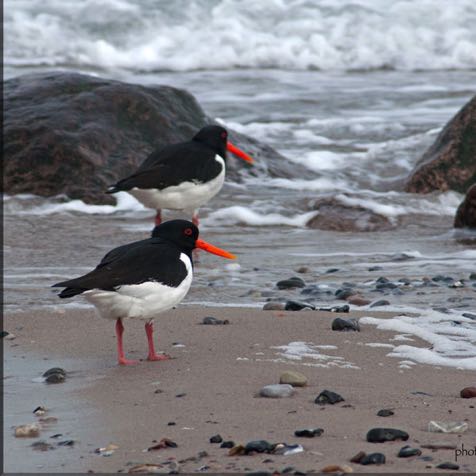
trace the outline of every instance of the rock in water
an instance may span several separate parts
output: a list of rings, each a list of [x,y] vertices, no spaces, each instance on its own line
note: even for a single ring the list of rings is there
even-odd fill
[[[315,310],[315,306],[312,305],[312,304],[295,301],[290,300],[286,302],[284,306],[284,310],[289,311],[299,311],[303,309],[308,309]]]
[[[408,440],[409,436],[406,432],[401,430],[388,428],[374,428],[368,432],[366,437],[368,442],[374,442],[372,443],[391,441],[401,440],[405,441]]]
[[[214,121],[205,113],[192,95],[187,91],[167,86],[143,86],[75,73],[49,72],[15,77],[4,81],[4,191],[11,194],[28,193],[44,196],[64,194],[73,199],[81,199],[88,203],[115,203],[115,197],[104,193],[107,187],[130,174],[145,160],[149,153],[168,144],[189,140],[202,127]],[[252,168],[245,167],[230,155],[227,165],[227,179],[238,181],[243,174],[264,175],[287,178],[306,175],[306,168],[290,162],[270,147],[244,135],[229,130],[231,141],[251,155],[256,161]]]
[[[307,377],[300,373],[295,371],[286,371],[281,374],[280,379],[280,384],[288,384],[294,387],[302,387],[306,386],[308,381]]]
[[[405,186],[405,191],[415,193],[428,193],[435,190],[441,191],[454,190],[464,193],[470,185],[476,182],[476,95],[454,116],[439,135],[434,143],[424,154],[410,175]]]
[[[272,398],[284,398],[291,397],[295,392],[292,386],[287,384],[273,384],[262,387],[259,393],[261,397]]]
[[[337,331],[356,331],[360,332],[360,328],[359,324],[357,320],[353,318],[337,318],[335,319],[334,319],[331,326],[332,330]]]
[[[315,402],[315,403],[320,405],[329,404],[334,404],[343,401],[345,401],[343,397],[336,393],[328,390],[324,390],[316,397]]]
[[[305,287],[305,283],[301,278],[297,277],[291,277],[291,278],[283,280],[277,282],[276,285],[280,290],[286,289],[301,288]]]
[[[476,228],[476,183],[469,188],[466,194],[464,201],[460,204],[458,208],[455,216],[454,225],[455,228]],[[476,150],[475,152],[475,161],[476,159]]]

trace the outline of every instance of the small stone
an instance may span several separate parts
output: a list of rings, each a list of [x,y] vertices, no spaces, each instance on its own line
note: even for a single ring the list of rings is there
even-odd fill
[[[162,438],[157,444],[147,448],[147,451],[152,451],[169,448],[176,448],[178,447],[177,443],[176,443],[168,438]]]
[[[9,332],[5,331],[0,331],[0,338],[4,338],[9,335]]]
[[[287,289],[301,288],[305,287],[305,281],[298,277],[293,277],[288,279],[282,280],[276,283],[276,285],[280,290]]]
[[[345,300],[350,297],[356,294],[354,290],[346,288],[342,289],[338,289],[335,293],[335,295],[336,299]]]
[[[316,397],[315,402],[315,403],[320,405],[329,404],[334,404],[343,401],[345,401],[343,397],[336,393],[328,390],[324,390]]]
[[[67,446],[71,447],[74,446],[75,442],[74,440],[64,440],[57,443],[58,446]]]
[[[421,450],[417,448],[413,448],[408,445],[407,445],[403,447],[402,447],[399,452],[397,456],[400,457],[405,458],[413,456],[419,456],[422,454]]]
[[[358,322],[357,319],[353,318],[342,318],[338,317],[333,320],[332,325],[331,327],[333,331],[356,331],[360,332],[360,327]]]
[[[352,305],[359,306],[365,306],[370,304],[372,302],[359,296],[353,296],[348,299],[347,300],[348,303]]]
[[[317,309],[320,311],[323,311],[339,313],[348,313],[350,310],[350,306],[347,304],[346,304],[342,306],[336,306],[329,308],[321,308]]]
[[[141,473],[163,473],[165,468],[161,465],[153,464],[141,464],[139,465],[133,466],[133,467],[129,469],[128,473],[130,474]]]
[[[229,320],[220,320],[213,317],[208,316],[203,318],[202,323],[204,325],[224,325],[229,324]]]
[[[296,271],[297,273],[304,274],[308,273],[312,270],[309,267],[305,266],[300,266]]]
[[[295,390],[291,385],[287,384],[273,384],[262,387],[259,393],[260,397],[271,398],[285,398],[290,397],[294,394]]]
[[[315,310],[315,306],[312,305],[308,303],[306,303],[295,301],[290,300],[286,302],[284,306],[284,310],[289,311],[299,311],[303,309],[308,309]]]
[[[377,412],[377,416],[384,417],[386,417],[394,415],[394,412],[392,410],[388,409],[382,409]]]
[[[371,266],[373,267],[369,267],[368,270],[370,272],[382,270],[384,268],[381,266]]]
[[[37,406],[33,412],[36,416],[41,416],[45,414],[47,410],[46,409],[46,408],[42,406]]]
[[[274,445],[274,449],[271,451],[275,454],[278,454],[286,456],[300,453],[304,451],[304,449],[301,444],[300,446],[299,444],[289,445],[285,443],[281,443]]]
[[[35,423],[31,424],[27,424],[18,426],[15,429],[15,437],[38,437],[40,432],[40,427]]]
[[[296,371],[286,371],[281,374],[279,382],[281,384],[288,384],[294,387],[303,387],[307,385],[308,381],[307,377],[300,373]]]
[[[244,446],[240,444],[233,447],[229,450],[228,455],[231,456],[241,455],[245,454],[245,448]]]
[[[323,429],[319,428],[313,428],[315,429],[310,429],[296,430],[294,433],[295,436],[298,437],[312,438],[316,436],[321,436],[321,435],[324,431]]]
[[[51,384],[56,384],[61,383],[65,381],[65,375],[61,373],[52,373],[47,376],[45,382]]]
[[[462,389],[460,393],[461,398],[476,398],[476,387],[467,387],[463,389]]]
[[[36,451],[47,451],[55,448],[54,447],[54,446],[44,441],[38,441],[34,443],[30,446]]]
[[[325,271],[326,274],[331,274],[339,271],[339,268],[331,268]]]
[[[350,459],[350,462],[356,463],[360,463],[360,462],[366,455],[367,454],[363,451],[360,451]]]
[[[472,273],[469,275],[469,279],[472,280],[476,280],[476,273]]]
[[[222,443],[223,441],[223,437],[222,439],[221,435],[218,434],[211,437],[210,436],[209,442],[214,444],[218,443]]]
[[[272,301],[265,303],[263,307],[263,310],[269,311],[270,310],[275,311],[284,310],[285,308],[285,304],[280,302],[277,302]]]
[[[181,398],[186,396],[188,394],[184,393],[178,393],[180,394],[176,394],[175,397],[177,398]]]
[[[236,445],[235,444],[233,441],[229,440],[230,441],[225,441],[221,443],[220,448],[232,448]]]
[[[376,281],[377,284],[386,284],[390,282],[388,278],[384,277],[379,277]]]
[[[396,289],[398,286],[394,283],[390,282],[386,282],[384,283],[380,283],[376,284],[375,288],[378,290],[392,289]]]
[[[450,421],[446,422],[442,421],[430,421],[428,425],[428,432],[445,433],[461,433],[465,432],[468,428],[468,424],[465,422],[458,422]]]
[[[376,465],[385,464],[386,458],[385,460],[385,455],[381,453],[372,453],[365,456],[360,460],[360,464],[363,465],[371,465],[375,464]]]
[[[61,374],[65,376],[66,376],[66,372],[64,369],[57,367],[53,368],[52,368],[46,371],[42,374],[43,377],[47,377],[52,374]]]
[[[251,452],[264,453],[269,453],[273,451],[276,445],[272,444],[265,440],[257,440],[255,441],[251,441],[247,443],[244,449],[246,454],[253,453]]]
[[[473,320],[476,320],[476,314],[468,313],[463,313],[462,316]]]
[[[422,444],[421,447],[426,449],[437,450],[444,449],[453,450],[457,448],[457,445],[453,443],[449,442],[445,443],[438,443]]]
[[[388,428],[376,428],[369,430],[366,437],[367,441],[375,443],[380,442],[392,441],[401,440],[405,441],[408,440],[409,436],[406,432],[401,430]]]
[[[445,462],[436,466],[437,469],[458,470],[459,470],[459,465],[451,462]]]
[[[379,300],[377,301],[376,301],[371,304],[370,305],[371,308],[385,306],[390,305],[390,302],[386,300]]]
[[[170,426],[175,426],[176,424],[176,422],[170,421],[172,422],[168,422],[167,425]]]
[[[320,470],[320,472],[325,473],[344,473],[342,474],[352,473],[353,471],[351,467],[347,466],[332,465],[328,465],[326,466]]]

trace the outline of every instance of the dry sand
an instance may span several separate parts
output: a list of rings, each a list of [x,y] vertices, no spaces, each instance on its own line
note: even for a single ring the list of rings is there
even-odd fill
[[[5,341],[5,464],[7,472],[128,472],[135,464],[160,464],[170,459],[180,461],[206,451],[208,456],[179,463],[180,472],[194,472],[206,465],[206,472],[281,471],[289,465],[302,472],[318,471],[329,464],[350,465],[354,472],[445,473],[434,468],[438,463],[455,460],[455,450],[422,450],[431,460],[397,458],[398,449],[407,444],[416,447],[432,443],[448,443],[457,447],[474,448],[476,444],[475,401],[459,398],[459,390],[474,383],[474,374],[468,371],[417,364],[408,370],[399,369],[399,359],[386,356],[390,348],[370,347],[365,343],[390,343],[394,334],[364,324],[361,333],[331,332],[330,325],[336,314],[321,312],[279,312],[240,308],[205,308],[184,306],[160,316],[156,323],[160,349],[170,354],[174,359],[161,362],[142,362],[133,367],[118,367],[116,363],[114,326],[112,322],[99,319],[91,309],[53,309],[6,315],[4,328],[17,336],[15,340]],[[208,442],[215,433],[241,444],[262,438],[272,442],[302,443],[305,452],[286,456],[260,454],[230,457],[227,450]],[[278,382],[280,374],[286,370],[297,370],[308,376],[308,387],[298,389],[293,397],[282,399],[256,398],[256,393],[264,385]],[[285,345],[293,341],[305,341],[320,345],[336,345],[338,349],[319,349],[324,355],[343,357],[341,361],[334,358],[320,362],[312,359],[289,361],[280,357],[274,346]],[[37,405],[45,405],[59,421],[43,428],[39,439],[19,439],[12,436],[12,425],[32,422],[38,419],[31,412]],[[142,323],[126,321],[125,346],[129,358],[140,358],[146,355],[146,341]],[[367,431],[374,427],[398,428],[409,432],[408,442],[368,443],[365,438]],[[428,433],[426,428],[430,420],[467,420],[471,428],[462,435]],[[54,385],[32,382],[33,378],[54,365],[65,368],[69,375],[65,383]],[[387,463],[381,466],[363,466],[348,462],[360,450],[385,453]],[[56,433],[63,433],[59,440],[74,439],[74,447],[38,452],[29,447],[33,441],[44,440],[56,445],[56,440],[49,437]],[[324,389],[336,391],[346,399],[342,404],[320,406],[313,399]],[[294,437],[294,430],[317,426],[324,429],[322,436],[311,439]],[[179,447],[150,452],[142,451],[164,437],[172,439]],[[458,459],[461,472],[475,472],[476,456],[463,456]],[[230,320],[230,325],[216,326],[198,325],[205,315]],[[95,454],[94,449],[116,444],[118,448],[109,458]],[[385,418],[376,416],[377,410],[391,408],[396,415]],[[391,314],[366,312],[365,315],[385,317]],[[342,360],[358,368],[344,368]],[[412,345],[428,345],[415,340]],[[165,473],[174,466],[164,465]]]

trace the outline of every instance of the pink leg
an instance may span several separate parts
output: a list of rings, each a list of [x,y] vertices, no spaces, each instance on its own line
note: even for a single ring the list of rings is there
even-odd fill
[[[147,360],[151,361],[155,361],[166,360],[170,359],[170,356],[163,354],[157,354],[155,350],[154,342],[153,337],[153,320],[145,324],[145,329],[147,337],[149,350]]]
[[[155,225],[157,226],[161,224],[162,220],[161,214],[161,210],[159,209],[158,209],[156,214],[155,221]]]
[[[119,365],[131,365],[136,364],[139,362],[134,360],[129,360],[125,358],[125,354],[123,348],[123,343],[122,336],[124,331],[124,327],[120,318],[118,318],[116,322],[116,326],[115,327],[116,331],[117,341],[118,361]]]

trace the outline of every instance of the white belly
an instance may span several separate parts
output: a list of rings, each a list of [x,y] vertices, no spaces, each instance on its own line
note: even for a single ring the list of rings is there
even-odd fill
[[[155,189],[140,189],[136,187],[127,192],[132,195],[145,206],[149,208],[156,209],[191,210],[195,210],[205,204],[218,193],[224,184],[225,176],[225,166],[224,161],[218,154],[214,159],[223,165],[222,170],[218,176],[206,183],[197,183],[188,181],[175,186],[171,186],[161,190]]]
[[[95,289],[84,292],[83,295],[88,301],[95,305],[101,317],[108,319],[128,318],[149,320],[155,318],[160,313],[172,308],[182,301],[189,290],[192,282],[193,275],[191,262],[188,256],[183,253],[179,257],[184,263],[187,269],[188,274],[178,287],[172,287],[156,282],[147,282],[136,285],[125,285],[118,287],[116,291],[107,291],[99,289]]]

